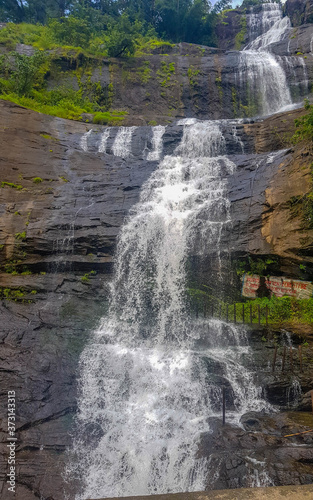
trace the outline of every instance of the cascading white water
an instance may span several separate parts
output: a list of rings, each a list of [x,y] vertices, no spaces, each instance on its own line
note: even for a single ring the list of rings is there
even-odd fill
[[[143,187],[139,203],[133,208],[119,236],[110,310],[83,353],[81,360],[81,388],[78,417],[78,436],[74,444],[75,459],[70,466],[70,474],[83,480],[83,489],[79,499],[202,490],[207,483],[208,465],[206,458],[197,458],[199,437],[202,432],[209,431],[208,417],[221,416],[221,379],[227,382],[233,401],[227,418],[237,423],[241,414],[251,409],[258,410],[265,406],[248,370],[242,365],[242,356],[248,357],[250,352],[244,330],[217,320],[195,319],[188,312],[186,305],[187,267],[189,255],[206,254],[209,249],[219,255],[219,243],[223,227],[230,223],[230,204],[227,198],[227,178],[234,173],[235,166],[225,155],[225,142],[219,122],[186,120],[179,123],[183,128],[183,137],[173,156],[165,157]],[[207,367],[211,362],[219,367],[219,382]]]
[[[80,146],[83,151],[88,152],[88,138],[91,134],[92,133],[92,129],[91,129],[83,135],[80,142]]]
[[[287,82],[285,73],[282,67],[273,55],[264,51],[243,50],[239,56],[239,79],[241,87],[245,88],[247,85],[247,92],[254,105],[261,111],[261,115],[267,115],[277,111],[287,106],[292,104],[291,94]]]
[[[102,133],[100,143],[98,148],[98,152],[106,152],[107,142],[110,135],[110,129],[107,129]]]
[[[163,147],[162,139],[166,129],[166,127],[164,126],[158,125],[160,126],[153,127],[153,133],[152,144],[153,150],[148,153],[147,158],[148,161],[157,161],[160,159],[162,152],[162,145]]]
[[[130,156],[132,136],[134,131],[135,131],[136,127],[120,127],[120,128],[115,138],[112,149],[114,155],[119,156],[123,158],[127,158]]]
[[[278,42],[288,35],[291,25],[289,17],[284,17],[277,20],[271,27],[268,31],[266,31],[246,46],[246,49],[251,50],[256,50],[260,49],[265,50],[270,47],[271,44]]]
[[[245,91],[249,103],[253,103],[255,114],[261,114],[262,116],[274,113],[292,106],[292,98],[281,58],[277,57],[270,53],[271,45],[288,37],[291,27],[290,21],[288,17],[282,17],[281,5],[277,4],[266,3],[262,5],[262,10],[259,14],[254,14],[250,21],[250,41],[239,55],[239,61],[238,78],[240,83],[240,87]],[[255,38],[255,32],[251,27],[257,24],[261,30],[260,35]]]
[[[281,20],[282,15],[280,5],[277,3],[265,3],[260,6],[256,7],[252,7],[252,12],[246,15],[247,24],[248,30],[249,40],[252,41],[272,28],[275,24]],[[261,12],[255,12],[255,10],[259,10],[261,8]]]

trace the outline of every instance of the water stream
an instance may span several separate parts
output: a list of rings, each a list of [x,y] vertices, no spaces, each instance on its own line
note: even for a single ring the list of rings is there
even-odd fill
[[[201,121],[186,118],[177,123],[183,130],[181,141],[172,155],[163,157],[163,137],[166,129],[162,126],[153,128],[150,151],[145,153],[147,161],[159,161],[158,167],[142,187],[139,201],[131,210],[118,238],[109,312],[92,336],[81,357],[80,366],[80,394],[78,403],[77,430],[69,473],[82,484],[77,500],[186,491],[202,491],[208,483],[209,460],[198,454],[200,433],[210,432],[210,417],[221,417],[222,385],[227,387],[229,402],[228,420],[238,424],[242,414],[250,410],[259,411],[267,406],[253,380],[253,374],[246,367],[252,355],[244,329],[215,319],[196,318],[189,310],[187,297],[189,260],[191,256],[205,257],[209,250],[216,258],[217,266],[222,266],[221,234],[231,223],[228,179],[236,173],[236,166],[227,154],[226,132],[237,146],[239,154],[244,152],[244,146],[237,132],[235,120]],[[267,4],[262,11],[261,33],[255,28],[256,18],[249,19],[252,42],[240,55],[239,78],[243,85],[248,85],[264,116],[293,103],[282,64],[268,49],[270,43],[281,39],[289,25],[287,21],[282,22],[280,7],[275,4]],[[136,127],[120,127],[112,146],[113,154],[125,159],[132,157],[132,138]],[[251,486],[272,485],[264,463],[246,457],[252,471]],[[110,133],[108,128],[99,139],[98,152],[105,152]],[[82,150],[88,151],[89,130],[81,140]],[[269,155],[268,162],[273,161],[273,155]]]
[[[249,103],[253,104],[252,113],[263,116],[292,108],[293,102],[289,83],[286,76],[285,67],[292,75],[298,66],[302,66],[303,82],[296,82],[300,90],[294,94],[297,101],[301,95],[306,95],[308,91],[308,82],[306,66],[303,58],[286,56],[280,57],[271,53],[274,44],[283,40],[286,42],[286,50],[289,55],[289,43],[292,30],[290,20],[287,16],[283,17],[281,6],[277,3],[264,3],[261,12],[256,14],[252,13],[248,15],[249,42],[239,54],[238,79],[242,90],[246,95]]]
[[[200,121],[188,119],[178,123],[183,129],[183,137],[172,156],[166,156],[142,188],[139,203],[133,207],[126,223],[121,230],[116,251],[115,277],[112,284],[110,312],[93,336],[81,359],[81,390],[78,419],[79,436],[74,447],[76,455],[72,472],[84,477],[83,493],[77,499],[201,490],[205,488],[208,468],[207,459],[196,458],[200,433],[210,431],[209,417],[221,417],[221,379],[228,387],[231,403],[227,419],[238,423],[241,415],[250,409],[257,410],[266,406],[253,382],[253,375],[244,367],[243,359],[252,356],[244,330],[217,320],[196,319],[189,314],[186,299],[188,258],[190,254],[205,255],[208,245],[219,257],[221,232],[230,222],[230,205],[227,195],[227,178],[235,172],[235,164],[224,154],[226,142],[222,132],[227,122]],[[218,370],[218,376],[208,368],[213,364]],[[234,122],[230,121],[228,129],[233,132]],[[129,156],[132,151],[124,151],[123,156]],[[160,150],[155,139],[155,149]]]

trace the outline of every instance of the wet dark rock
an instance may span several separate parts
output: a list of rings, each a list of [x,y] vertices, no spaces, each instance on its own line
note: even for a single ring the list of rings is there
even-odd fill
[[[310,0],[306,1],[300,0],[287,0],[284,8],[285,14],[291,19],[292,26],[297,27],[307,23],[313,23],[313,2]]]
[[[289,437],[285,437],[290,434],[303,432],[313,425],[313,414],[303,414],[304,418],[292,412],[268,415],[255,412],[250,412],[242,416],[241,421],[243,428],[227,423],[224,427],[220,420],[210,420],[211,432],[202,435],[199,451],[199,457],[209,457],[212,472],[209,476],[208,489],[236,488],[241,487],[257,486],[260,480],[264,482],[268,481],[268,485],[299,484],[309,484],[313,478],[312,462],[313,456],[312,443],[313,433],[305,433]],[[214,474],[217,470],[221,471]]]
[[[311,392],[313,389],[311,389],[311,390],[302,395],[301,399],[297,406],[297,410],[300,411],[304,411],[306,412],[313,411],[312,392]],[[313,382],[312,380],[311,387],[312,388],[313,386]]]
[[[6,124],[1,131],[2,180],[23,187],[18,190],[5,185],[1,190],[0,220],[1,240],[0,263],[14,265],[18,274],[0,273],[0,288],[25,291],[25,299],[18,301],[1,300],[1,353],[2,393],[0,397],[1,414],[5,414],[7,390],[15,390],[18,396],[17,419],[19,445],[17,455],[19,465],[17,498],[32,500],[41,495],[57,500],[64,498],[62,474],[66,460],[65,450],[70,444],[76,407],[78,363],[80,354],[90,335],[108,306],[108,281],[112,272],[113,257],[117,234],[130,210],[139,199],[140,188],[157,166],[157,161],[147,161],[147,154],[152,148],[152,128],[143,126],[135,130],[129,157],[125,159],[112,155],[112,144],[119,129],[111,127],[106,152],[98,152],[104,127],[67,121],[35,113],[8,102],[0,102],[1,121]],[[229,190],[232,207],[233,229],[222,235],[223,252],[235,259],[237,251],[251,255],[276,254],[286,272],[299,273],[297,251],[307,249],[306,260],[311,261],[312,232],[302,230],[299,220],[280,233],[286,226],[272,224],[271,217],[288,217],[288,198],[311,190],[310,173],[311,158],[302,151],[282,150],[273,157],[271,151],[280,150],[282,145],[272,132],[275,126],[281,131],[294,131],[294,120],[303,110],[264,120],[223,125],[227,151],[236,165],[236,174],[229,177]],[[215,487],[243,485],[247,469],[245,455],[229,451],[240,437],[243,446],[251,450],[256,436],[241,429],[230,427],[212,458],[212,465],[223,459],[221,479],[216,480]],[[268,351],[272,350],[255,338],[254,343],[255,360],[246,356],[246,366],[258,367],[259,385],[275,404],[286,408],[288,383],[272,377]],[[163,154],[172,154],[181,141],[183,125],[172,124],[165,130]],[[213,373],[217,383],[228,388],[219,363],[207,358],[208,373]],[[299,458],[305,478],[310,478],[308,455],[302,454]],[[297,372],[302,393],[309,391],[312,387]],[[229,389],[226,395],[228,409],[234,409],[233,393]],[[82,151],[81,138],[92,128],[87,140],[87,151]],[[291,480],[284,468],[278,481]],[[26,232],[25,239],[16,241],[15,234]],[[209,346],[208,340],[200,338],[199,347]],[[90,430],[90,439],[99,437],[95,428]],[[6,438],[4,422],[1,436],[3,448]],[[5,467],[2,463],[0,480],[4,480]],[[40,177],[42,181],[34,184],[34,177]],[[257,440],[264,443],[265,438],[258,435]],[[208,261],[217,257],[210,255],[208,250]],[[216,411],[222,409],[218,401]],[[244,155],[238,137],[243,145]]]

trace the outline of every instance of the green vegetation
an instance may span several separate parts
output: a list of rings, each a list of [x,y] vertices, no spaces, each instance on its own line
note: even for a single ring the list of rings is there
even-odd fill
[[[96,124],[101,124],[105,125],[106,124],[117,125],[124,120],[125,116],[128,113],[124,112],[111,112],[113,113],[107,112],[98,112],[94,115],[93,119],[93,123]]]
[[[313,324],[313,299],[296,299],[293,297],[279,297],[273,296],[270,298],[259,298],[248,302],[249,307],[252,306],[253,321],[258,322],[258,306],[264,311],[267,305],[268,311],[268,320],[269,324],[295,323],[296,324]]]
[[[160,82],[161,87],[171,87],[174,83],[171,76],[175,75],[175,63],[171,62],[167,63],[164,61],[161,62],[161,68],[157,71],[158,79],[157,77],[159,84]]]
[[[32,290],[29,292],[23,288],[8,288],[0,287],[0,299],[4,299],[9,301],[20,302],[24,303],[25,304],[29,304],[33,302],[33,300],[27,298],[27,296],[32,295],[36,295],[37,291],[36,290]]]
[[[303,229],[313,229],[313,162],[310,167],[311,181],[311,191],[303,195],[293,196],[288,203],[290,208],[291,216],[300,216],[303,221]],[[299,144],[304,145],[312,152],[313,136],[313,105],[310,105],[308,99],[305,99],[304,104],[307,114],[295,120],[296,130],[291,139],[292,143],[296,145]]]
[[[191,308],[194,310],[212,312],[212,302],[213,304],[213,310],[215,315],[225,319],[227,315],[231,322],[234,318],[234,309],[236,306],[236,321],[239,323],[243,321],[243,306],[245,313],[245,323],[250,323],[250,307],[251,305],[252,323],[256,325],[259,323],[259,310],[260,312],[260,320],[261,325],[266,325],[266,310],[268,315],[267,321],[269,325],[281,326],[285,324],[313,324],[313,298],[307,299],[297,299],[289,296],[281,297],[272,296],[271,298],[257,298],[253,300],[244,300],[240,302],[230,303],[218,299],[209,295],[206,291],[197,289],[189,289],[188,292]]]
[[[313,191],[312,191],[304,195],[295,196],[291,198],[288,203],[290,208],[291,217],[301,216],[303,222],[302,229],[313,229]]]
[[[6,186],[10,187],[14,189],[20,190],[24,188],[23,187],[22,185],[17,185],[13,183],[4,181],[1,182],[1,187],[4,188]]]
[[[26,231],[22,231],[24,232],[19,232],[15,234],[15,238],[18,240],[24,241],[26,238]]]
[[[277,259],[270,257],[260,257],[253,259],[249,255],[248,259],[244,259],[238,260],[234,262],[236,273],[241,278],[245,273],[250,275],[267,276],[274,270],[277,265]]]
[[[293,144],[297,144],[304,141],[308,145],[312,146],[313,136],[313,106],[309,103],[308,99],[305,99],[304,106],[308,113],[305,115],[295,120],[296,131],[292,138]]]
[[[14,302],[20,301],[24,301],[26,294],[25,290],[21,288],[21,289],[4,288],[0,288],[0,296],[2,299],[11,300],[16,301]]]
[[[36,177],[32,179],[33,183],[38,184],[44,181],[43,180],[43,179],[39,177]]]
[[[193,87],[197,85],[198,83],[198,79],[197,77],[200,71],[195,69],[194,66],[189,66],[187,74],[188,74],[189,82],[190,86]]]
[[[164,55],[172,51],[172,50],[175,46],[175,44],[161,40],[155,39],[150,39],[145,43],[141,44],[138,48],[135,53],[135,56],[142,57],[140,56],[147,55],[151,55],[155,53],[162,54]]]
[[[40,136],[48,140],[51,140],[56,141],[57,139],[47,134],[40,134]]]
[[[246,16],[242,16],[240,20],[240,23],[241,29],[237,35],[235,37],[235,49],[240,51],[244,42],[247,31],[247,21]]]
[[[94,118],[84,117],[86,121],[92,121],[96,124],[119,124],[124,119],[124,115],[111,109],[114,92],[111,73],[111,82],[104,84],[101,78],[97,81],[90,80],[96,68],[101,76],[103,58],[124,58],[156,53],[166,55],[173,50],[173,43],[184,42],[215,45],[215,27],[219,12],[229,6],[229,0],[220,0],[212,7],[210,3],[199,0],[138,0],[124,0],[88,2],[84,0],[77,0],[73,2],[49,0],[45,2],[38,0],[3,0],[0,4],[0,20],[8,23],[6,27],[0,30],[0,44],[6,48],[6,53],[0,56],[0,98],[42,113],[69,119],[81,120],[84,114],[92,114]],[[66,71],[71,71],[71,78],[76,77],[78,89],[74,80],[51,90],[47,86],[47,79],[51,76],[57,81]],[[149,61],[145,61],[143,65],[137,69],[137,77],[142,84],[147,83],[151,76]],[[169,85],[170,73],[176,73],[169,65],[160,85],[165,87]],[[27,56],[16,52],[17,44],[24,44],[32,47]],[[191,85],[196,84],[195,73],[189,75]],[[55,140],[47,134],[41,134],[45,139]]]
[[[96,271],[92,270],[81,277],[81,282],[84,284],[89,284],[90,280],[90,277],[96,275]]]

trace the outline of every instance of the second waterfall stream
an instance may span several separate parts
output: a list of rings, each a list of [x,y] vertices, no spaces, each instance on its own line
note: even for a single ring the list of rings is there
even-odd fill
[[[261,410],[265,404],[252,380],[252,374],[243,366],[242,357],[249,357],[250,352],[244,330],[217,320],[196,318],[189,314],[186,298],[188,258],[196,251],[201,255],[209,247],[220,262],[220,234],[230,222],[230,205],[227,195],[227,178],[234,173],[235,165],[224,153],[226,145],[219,122],[190,120],[183,120],[183,138],[172,156],[166,156],[142,188],[139,203],[133,207],[119,236],[116,253],[115,275],[111,288],[110,310],[83,353],[81,360],[81,389],[78,418],[79,437],[75,440],[72,474],[83,478],[83,489],[79,499],[152,494],[171,492],[203,490],[208,482],[209,460],[197,456],[200,433],[210,431],[209,417],[221,417],[222,390],[220,380],[227,383],[233,399],[232,409],[228,414],[228,419],[237,423],[242,414],[250,410]],[[208,369],[210,362],[219,366],[219,379],[214,378]]]

